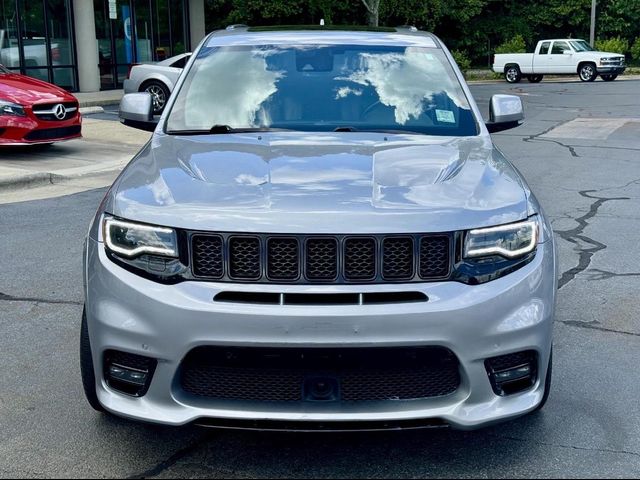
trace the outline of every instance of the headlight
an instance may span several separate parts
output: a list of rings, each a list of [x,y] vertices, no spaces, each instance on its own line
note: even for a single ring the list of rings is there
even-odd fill
[[[18,116],[22,117],[27,116],[23,106],[17,104],[1,100],[0,101],[0,116]]]
[[[538,242],[539,232],[538,217],[533,217],[526,221],[505,225],[471,230],[465,235],[464,250],[464,258],[471,258],[484,257],[497,255],[510,259],[521,257],[535,250]]]
[[[111,217],[105,217],[103,225],[103,232],[104,242],[108,249],[117,254],[129,258],[138,257],[145,254],[165,257],[178,258],[177,236],[175,230],[169,228],[145,225],[116,219]]]

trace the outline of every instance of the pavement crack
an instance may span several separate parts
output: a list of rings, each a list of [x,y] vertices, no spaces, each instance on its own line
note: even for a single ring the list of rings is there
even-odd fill
[[[570,154],[574,157],[578,158],[580,157],[575,150],[573,146],[565,144],[559,141],[546,138],[539,138],[548,133],[552,130],[560,126],[562,124],[557,124],[559,125],[554,125],[543,131],[537,134],[527,136],[521,139],[525,142],[533,142],[537,141],[548,142],[556,144],[565,148],[569,150]]]
[[[611,333],[614,333],[636,337],[640,337],[640,333],[633,332],[621,330],[617,330],[600,326],[599,326],[598,322],[590,322],[562,320],[556,320],[557,323],[561,323],[570,326],[581,328],[594,330]]]
[[[48,299],[44,298],[28,297],[18,297],[6,294],[0,292],[0,301],[19,302],[41,303],[50,304],[80,305],[82,306],[83,302],[68,300]]]
[[[591,269],[587,272],[589,275],[589,280],[594,281],[599,281],[606,280],[611,278],[620,277],[640,277],[640,272],[634,272],[620,273],[614,272],[598,269]]]
[[[563,444],[546,442],[529,439],[524,439],[516,437],[506,436],[496,436],[495,438],[512,441],[520,442],[524,443],[533,442],[537,444],[556,448],[571,449],[581,451],[604,453],[608,453],[624,455],[629,455],[637,457],[640,457],[640,453],[626,450],[621,450],[602,448],[594,448]]]
[[[174,453],[174,454],[159,463],[153,467],[143,472],[129,476],[128,479],[143,479],[156,477],[180,461],[193,453],[204,443],[211,439],[214,434],[210,433],[204,435],[190,444]]]
[[[566,230],[559,230],[554,232],[566,241],[574,244],[578,250],[579,256],[578,265],[562,273],[558,288],[561,289],[575,278],[579,274],[589,268],[593,255],[599,251],[608,248],[605,244],[591,238],[584,234],[585,229],[589,226],[589,220],[596,216],[601,206],[607,202],[619,200],[629,200],[629,197],[600,197],[589,195],[597,190],[585,190],[578,192],[582,197],[595,200],[590,206],[589,211],[582,216],[575,219],[577,226],[572,229]],[[589,246],[585,248],[579,244],[580,241]]]

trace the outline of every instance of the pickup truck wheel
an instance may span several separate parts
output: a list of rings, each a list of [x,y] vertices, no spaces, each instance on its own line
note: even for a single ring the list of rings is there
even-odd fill
[[[616,74],[610,74],[608,75],[601,75],[602,79],[607,82],[608,82],[612,81],[616,79],[618,75]]]
[[[538,83],[542,81],[543,77],[543,75],[529,75],[527,78],[530,83]]]
[[[593,82],[597,76],[597,72],[595,64],[591,63],[587,63],[580,65],[578,73],[581,81],[586,82]]]
[[[506,68],[504,76],[505,76],[505,80],[509,83],[518,83],[521,81],[522,77],[521,71],[517,65],[513,65]]]

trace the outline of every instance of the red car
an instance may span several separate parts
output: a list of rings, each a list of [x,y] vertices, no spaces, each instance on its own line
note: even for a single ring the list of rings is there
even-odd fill
[[[40,144],[47,144],[81,137],[81,117],[77,100],[73,95],[54,85],[26,76],[12,73],[0,64],[0,146]]]

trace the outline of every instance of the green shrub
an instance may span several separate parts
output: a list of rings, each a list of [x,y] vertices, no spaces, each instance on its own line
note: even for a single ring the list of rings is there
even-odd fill
[[[596,40],[595,44],[595,48],[600,51],[623,54],[627,53],[629,49],[629,41],[620,37],[614,37],[606,40],[600,39]]]
[[[511,53],[526,53],[526,43],[521,35],[515,35],[514,37],[507,41],[496,47],[495,52],[496,54]]]
[[[460,69],[463,73],[467,72],[471,67],[471,61],[466,51],[462,50],[454,50],[451,52],[454,58]]]
[[[630,48],[630,52],[633,59],[634,60],[638,63],[640,63],[640,37],[638,37],[633,44],[634,45]]]

